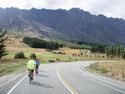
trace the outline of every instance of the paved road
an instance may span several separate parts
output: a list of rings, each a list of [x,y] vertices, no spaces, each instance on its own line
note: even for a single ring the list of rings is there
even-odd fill
[[[88,72],[84,70],[84,67],[88,66],[90,64],[94,62],[90,62],[86,61],[87,62],[81,62],[67,63],[49,64],[45,64],[40,66],[39,73],[40,74],[36,75],[34,80],[31,85],[28,82],[28,77],[26,76],[23,77],[9,90],[7,94],[125,94],[125,84],[122,83],[111,79],[93,74]]]

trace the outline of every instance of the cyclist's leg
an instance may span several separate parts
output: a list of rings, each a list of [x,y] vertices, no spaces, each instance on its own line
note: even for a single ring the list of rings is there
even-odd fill
[[[29,73],[28,75],[29,79],[29,83],[31,83],[32,80],[31,75],[32,74],[30,69],[28,69]]]
[[[37,69],[37,73],[38,75],[39,66],[38,64]]]
[[[33,80],[34,70],[31,70],[31,80]]]
[[[38,73],[38,65],[36,65],[35,72],[37,75]]]
[[[31,73],[29,68],[28,71],[28,75],[30,78]]]

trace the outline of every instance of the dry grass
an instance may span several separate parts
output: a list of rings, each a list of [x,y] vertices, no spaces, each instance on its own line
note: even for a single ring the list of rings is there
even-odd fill
[[[29,52],[30,50],[31,53],[36,52],[37,53],[41,53],[46,52],[46,49],[35,49],[30,47],[22,42],[22,39],[14,38],[10,38],[6,41],[7,49],[9,52],[15,52],[24,51],[25,53],[25,51]]]
[[[81,53],[80,49],[75,49],[65,48],[67,47],[59,49],[60,50],[61,50],[66,54],[64,55],[54,54],[50,52],[49,52],[45,49],[36,49],[32,48],[27,45],[23,43],[21,38],[9,38],[6,42],[8,52],[9,54],[4,58],[9,58],[13,59],[13,58],[15,54],[15,53],[23,51],[21,52],[25,52],[23,53],[26,54],[26,57],[30,57],[28,56],[32,53],[36,53],[40,59],[41,58],[47,59],[50,54],[52,54],[50,55],[54,58],[60,58],[60,60],[62,56],[62,58],[66,58],[67,59],[63,61],[68,61],[69,56],[71,58],[72,58],[79,60],[94,60],[92,59],[96,60],[101,59],[99,60],[104,59],[106,59],[101,57],[103,56],[99,55],[97,55],[90,53],[85,53],[90,51],[88,50],[82,50],[83,54],[84,55],[79,54]],[[75,54],[75,56],[72,55]],[[42,57],[45,56],[47,57]],[[43,55],[44,54],[46,55]]]
[[[59,49],[63,51],[67,54],[70,55],[72,55],[74,53],[79,54],[80,52],[80,50],[78,49],[71,49],[66,47],[64,48]]]
[[[124,60],[120,60],[116,62],[112,62],[98,63],[94,64],[90,66],[89,67],[90,70],[93,71],[94,71],[103,75],[113,78],[118,80],[122,80],[125,81],[125,61]]]

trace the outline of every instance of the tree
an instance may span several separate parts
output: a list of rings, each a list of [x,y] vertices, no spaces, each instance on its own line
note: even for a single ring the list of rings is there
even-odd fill
[[[0,29],[0,59],[4,56],[8,54],[6,49],[5,46],[6,48],[5,42],[7,38],[5,35],[6,35],[7,30]]]
[[[105,53],[106,46],[105,45],[101,45],[97,44],[99,45],[92,45],[91,52],[95,53],[96,52]]]
[[[117,46],[113,46],[107,47],[105,50],[105,52],[108,58],[109,56],[113,58],[116,57],[121,58],[119,57],[123,57],[124,52],[125,54],[125,50],[124,46],[119,45]]]

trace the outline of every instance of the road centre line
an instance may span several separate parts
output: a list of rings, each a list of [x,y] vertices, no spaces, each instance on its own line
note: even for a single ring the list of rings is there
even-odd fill
[[[77,90],[73,88],[71,84],[66,80],[64,78],[60,69],[57,69],[57,74],[59,79],[65,87],[69,90],[71,94],[79,94]]]

